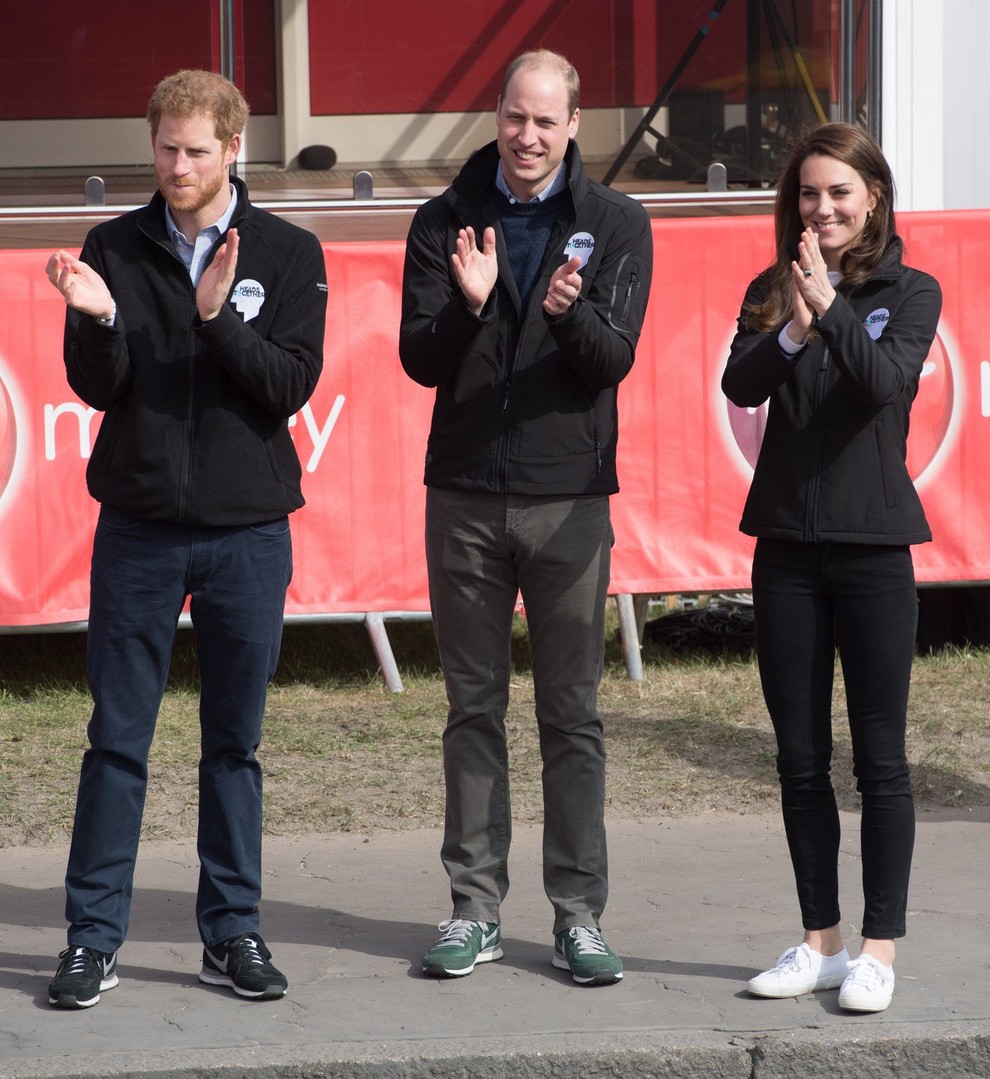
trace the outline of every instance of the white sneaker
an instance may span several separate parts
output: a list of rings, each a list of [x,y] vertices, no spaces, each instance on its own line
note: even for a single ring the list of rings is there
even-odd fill
[[[838,1004],[843,1009],[861,1012],[878,1012],[887,1009],[891,1001],[895,983],[894,968],[882,964],[871,955],[861,954],[858,958],[848,963],[848,974],[842,984],[838,998]]]
[[[750,979],[747,985],[748,991],[755,996],[766,998],[785,998],[798,996],[818,990],[835,988],[843,984],[849,969],[849,955],[844,947],[837,955],[826,957],[810,948],[805,942],[785,951],[778,959],[774,967]]]

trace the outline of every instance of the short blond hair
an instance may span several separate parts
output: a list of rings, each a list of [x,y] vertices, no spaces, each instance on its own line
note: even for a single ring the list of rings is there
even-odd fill
[[[218,73],[196,69],[184,69],[164,78],[157,84],[148,105],[147,119],[151,127],[152,137],[156,136],[163,115],[184,118],[207,114],[213,118],[215,136],[225,146],[237,135],[243,132],[250,112],[248,104],[239,90],[231,81]]]

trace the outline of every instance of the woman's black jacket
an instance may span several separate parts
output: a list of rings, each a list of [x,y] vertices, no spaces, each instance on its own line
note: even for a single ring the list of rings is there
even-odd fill
[[[800,541],[903,545],[931,540],[930,529],[905,463],[910,411],[936,330],[941,308],[941,289],[933,277],[902,265],[900,240],[896,240],[880,267],[847,299],[839,295],[818,321],[808,345],[794,357],[788,357],[778,345],[779,328],[769,333],[748,329],[748,305],[764,300],[769,286],[766,272],[749,285],[722,381],[723,392],[737,406],[754,408],[769,400],[766,430],[739,529],[748,535]]]

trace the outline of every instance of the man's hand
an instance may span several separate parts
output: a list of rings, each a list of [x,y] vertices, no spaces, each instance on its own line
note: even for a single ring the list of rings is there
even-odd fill
[[[110,291],[101,276],[85,263],[63,250],[58,250],[51,255],[46,265],[46,273],[50,281],[60,292],[69,307],[96,318],[110,318],[114,312],[114,304]]]
[[[477,316],[481,312],[497,280],[498,271],[495,230],[490,226],[484,230],[482,250],[477,247],[473,228],[469,226],[459,230],[455,252],[451,256],[451,263],[458,283],[469,307]]]
[[[236,268],[239,243],[239,238],[236,228],[232,228],[228,231],[225,243],[218,249],[214,258],[202,275],[196,290],[196,302],[200,319],[204,322],[209,321],[217,316],[226,301],[232,285]]]
[[[546,296],[543,302],[543,308],[550,316],[560,316],[567,312],[581,293],[582,279],[578,271],[582,264],[581,256],[575,256],[556,270],[550,280]]]

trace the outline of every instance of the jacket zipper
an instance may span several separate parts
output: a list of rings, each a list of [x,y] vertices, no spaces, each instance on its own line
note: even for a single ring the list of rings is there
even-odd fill
[[[622,314],[621,322],[625,323],[628,317],[631,305],[632,298],[635,288],[637,280],[637,273],[634,271],[630,273],[628,285],[626,289]]]
[[[521,310],[519,338],[511,351],[511,361],[507,369],[500,415],[500,425],[499,442],[496,459],[496,485],[498,493],[505,493],[508,483],[508,470],[510,422],[509,414],[511,395],[512,380],[517,358],[521,354],[529,323],[529,314],[541,284],[554,256],[554,252],[559,250],[560,239],[576,226],[576,217],[571,216],[563,226],[559,218],[552,232],[541,267],[525,308]],[[596,432],[594,442],[595,447],[597,470],[601,471],[601,454]],[[630,305],[635,278],[633,273],[626,294],[626,309]]]
[[[188,333],[191,338],[189,352],[190,358],[187,369],[189,387],[186,416],[186,437],[184,441],[184,457],[180,473],[180,488],[177,493],[179,520],[186,520],[191,503],[193,426],[195,410],[194,399],[196,356],[196,345],[195,336],[190,326]],[[188,270],[182,260],[171,245],[166,242],[161,245],[180,266],[185,280],[189,288],[192,301],[195,306],[196,290],[192,283]]]
[[[518,347],[512,351],[512,362],[509,368],[505,379],[502,402],[499,417],[499,437],[496,461],[496,489],[498,493],[503,493],[507,490],[509,450],[508,446],[510,430],[510,417],[509,412],[511,400],[512,377],[515,364],[515,358],[518,351]]]
[[[814,423],[808,495],[806,505],[805,526],[806,540],[814,543],[818,528],[818,509],[820,486],[820,472],[824,449],[825,418],[819,405],[824,398],[829,360],[829,351],[823,342],[822,354],[819,364],[812,404]]]

